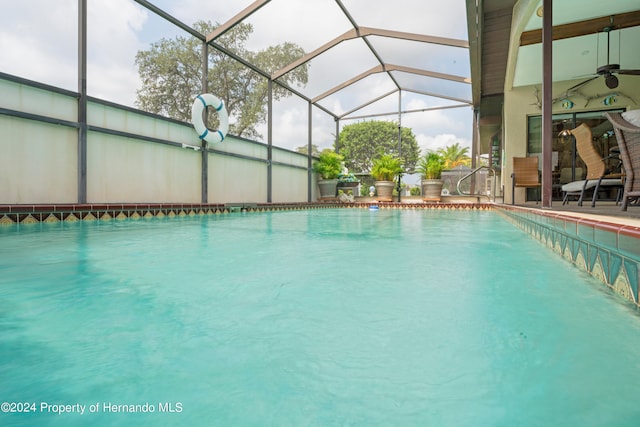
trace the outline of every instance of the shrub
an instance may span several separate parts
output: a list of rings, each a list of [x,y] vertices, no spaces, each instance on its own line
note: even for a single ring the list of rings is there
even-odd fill
[[[374,159],[371,174],[376,181],[391,181],[402,172],[401,160],[398,158],[388,154],[386,154]]]
[[[325,149],[319,154],[318,159],[313,165],[313,171],[319,174],[322,179],[337,179],[342,171],[342,163],[344,159],[343,156],[330,149]]]
[[[442,171],[444,168],[444,158],[439,154],[435,152],[428,152],[419,160],[417,170],[421,175],[423,179],[441,179]]]

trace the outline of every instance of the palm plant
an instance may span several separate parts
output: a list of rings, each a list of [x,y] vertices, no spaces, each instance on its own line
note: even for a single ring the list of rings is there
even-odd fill
[[[461,147],[459,142],[439,149],[438,152],[442,157],[444,161],[444,169],[451,169],[463,165],[468,166],[471,160],[467,153],[468,153],[469,147]]]
[[[319,174],[322,179],[337,179],[342,171],[342,163],[344,159],[343,156],[330,149],[325,149],[319,154],[318,159],[313,165],[313,171]]]
[[[420,159],[417,166],[417,170],[421,175],[423,179],[441,179],[442,172],[444,168],[445,164],[445,158],[438,152],[428,152],[422,157]]]
[[[401,159],[389,154],[386,154],[374,159],[371,170],[371,174],[376,181],[393,181],[402,171]]]

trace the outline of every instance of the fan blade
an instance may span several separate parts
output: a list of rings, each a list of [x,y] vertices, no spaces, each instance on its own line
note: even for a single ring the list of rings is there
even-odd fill
[[[573,86],[566,90],[565,92],[568,93],[573,90],[577,89],[598,78],[599,77],[601,76],[597,75],[596,75]]]
[[[619,74],[634,75],[640,75],[640,70],[617,70],[616,72]]]

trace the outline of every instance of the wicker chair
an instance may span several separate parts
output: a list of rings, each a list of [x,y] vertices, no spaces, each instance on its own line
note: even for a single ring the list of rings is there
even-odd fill
[[[526,188],[536,188],[541,187],[540,175],[538,167],[538,157],[513,157],[513,173],[511,174],[512,182],[512,206],[515,202],[515,188],[519,187]]]
[[[606,164],[592,143],[593,138],[591,129],[584,123],[569,132],[576,138],[576,146],[578,154],[585,164],[587,168],[587,172],[586,179],[572,182],[562,185],[562,191],[564,192],[563,205],[567,204],[570,196],[579,196],[578,205],[582,207],[583,199],[588,190],[593,190],[592,205],[594,208],[599,191],[603,188],[608,187],[618,188],[618,193],[616,197],[616,204],[619,199],[623,184],[621,174],[606,174]]]
[[[605,115],[613,125],[620,150],[620,155],[622,160],[625,173],[625,177],[624,190],[622,198],[622,210],[626,212],[629,202],[640,202],[640,127],[632,124],[623,118],[622,113],[605,113]]]

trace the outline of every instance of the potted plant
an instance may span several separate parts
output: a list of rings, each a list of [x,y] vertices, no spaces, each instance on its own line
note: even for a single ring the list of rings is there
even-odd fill
[[[346,193],[349,191],[355,191],[359,185],[360,181],[353,173],[349,173],[347,169],[343,167],[343,171],[339,174],[338,179],[338,186],[337,184],[338,194],[342,189]]]
[[[371,174],[375,181],[374,185],[375,185],[377,196],[377,200],[382,202],[386,201],[387,202],[393,201],[393,189],[395,185],[394,180],[402,171],[401,160],[398,158],[388,154],[385,154],[373,160]]]
[[[444,166],[444,158],[439,154],[435,152],[428,152],[419,161],[417,169],[420,174],[422,179],[421,184],[423,201],[434,201],[439,202],[441,199],[441,195],[443,184],[441,177]]]
[[[338,178],[342,170],[342,166],[343,156],[330,149],[325,149],[319,154],[318,159],[313,165],[313,171],[319,174],[320,178],[318,182],[320,193],[320,199],[335,198]]]

